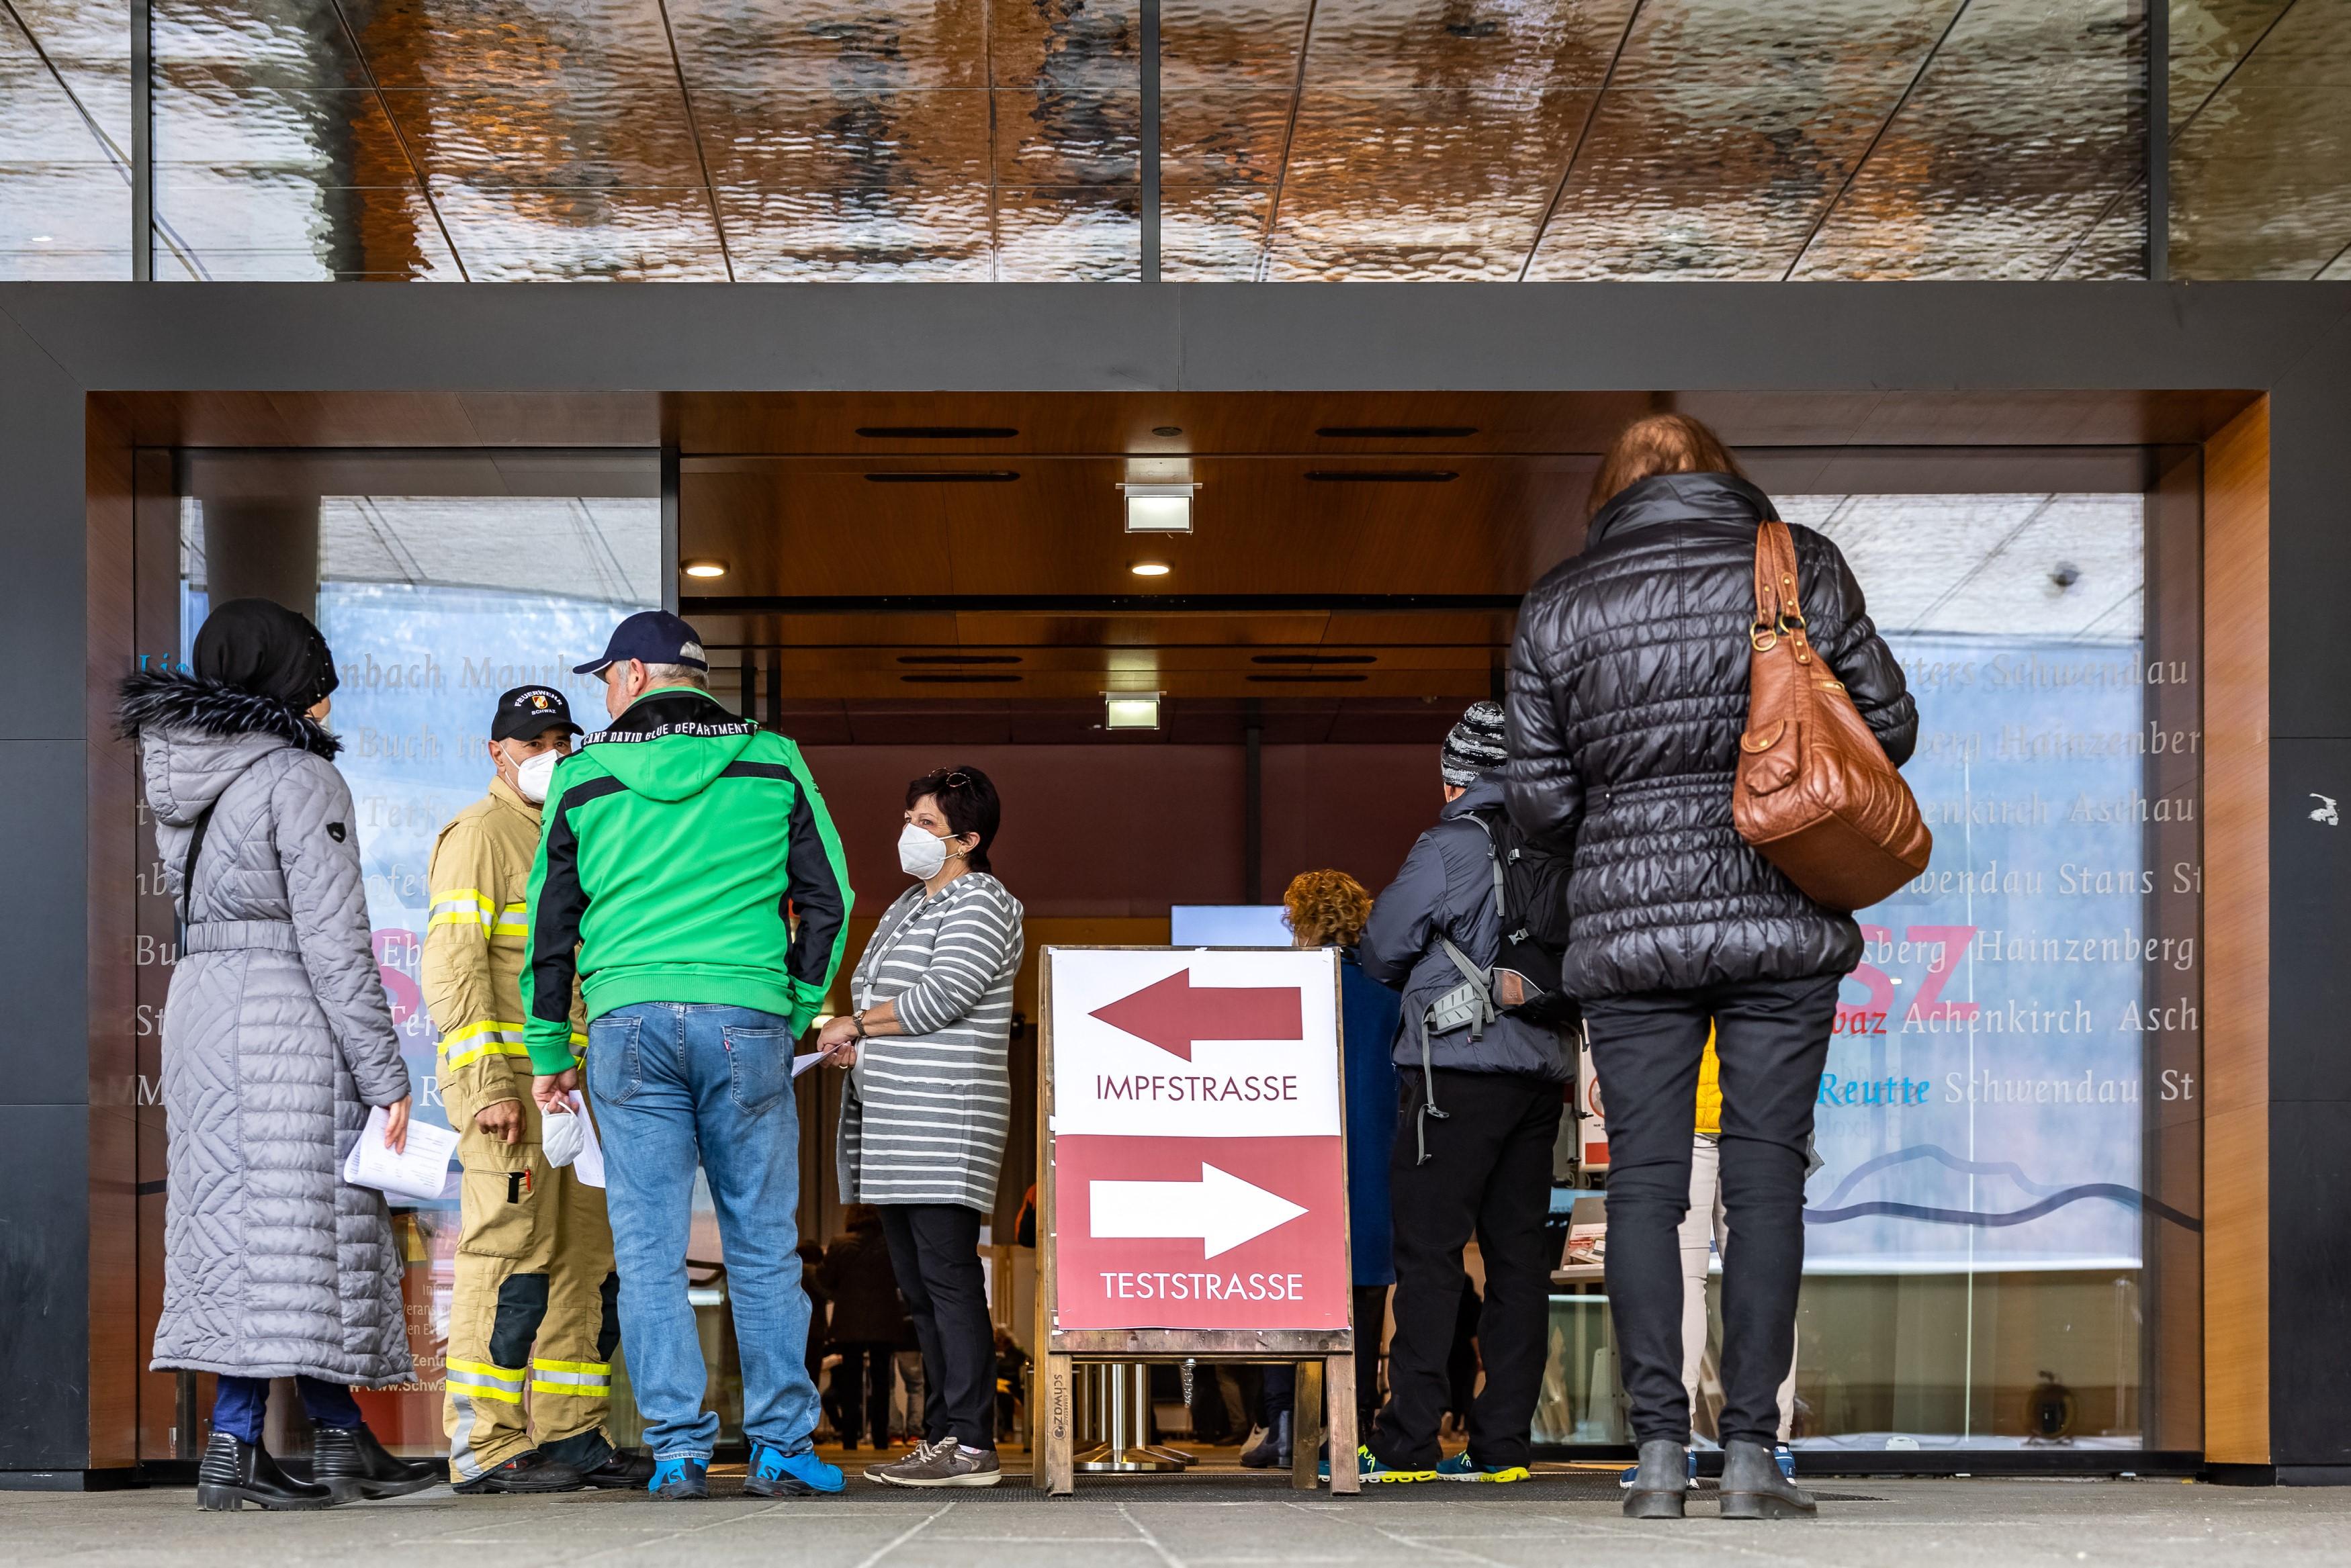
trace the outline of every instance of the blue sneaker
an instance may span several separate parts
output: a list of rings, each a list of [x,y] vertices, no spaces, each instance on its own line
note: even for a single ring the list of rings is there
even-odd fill
[[[1358,1479],[1364,1484],[1395,1484],[1425,1481],[1438,1479],[1438,1469],[1401,1469],[1385,1466],[1366,1446],[1359,1445],[1357,1451]],[[1328,1485],[1331,1474],[1328,1456],[1317,1462],[1318,1480]]]
[[[1792,1481],[1794,1477],[1794,1460],[1791,1446],[1784,1442],[1775,1445],[1774,1459],[1782,1478]]]
[[[841,1469],[818,1458],[811,1450],[788,1455],[765,1443],[755,1445],[743,1490],[746,1495],[770,1498],[809,1497],[841,1493],[846,1486]]]
[[[1452,1481],[1487,1483],[1506,1483],[1524,1481],[1531,1480],[1530,1469],[1522,1465],[1489,1467],[1476,1464],[1466,1449],[1461,1452],[1441,1461],[1435,1471],[1438,1479]]]
[[[706,1461],[693,1458],[658,1459],[646,1490],[655,1499],[664,1501],[695,1501],[708,1499]]]

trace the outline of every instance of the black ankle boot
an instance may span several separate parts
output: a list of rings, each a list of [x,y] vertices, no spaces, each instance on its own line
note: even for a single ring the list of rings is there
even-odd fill
[[[1731,1520],[1773,1520],[1813,1516],[1818,1511],[1814,1499],[1781,1473],[1771,1448],[1750,1441],[1734,1440],[1725,1445],[1720,1490],[1721,1517]]]
[[[444,1479],[442,1466],[437,1460],[407,1460],[391,1455],[365,1425],[350,1428],[319,1428],[314,1439],[313,1475],[340,1503],[362,1499],[378,1500],[411,1494],[434,1486]]]
[[[1282,1412],[1273,1417],[1261,1442],[1240,1455],[1240,1461],[1245,1467],[1253,1469],[1289,1468],[1291,1463],[1293,1417],[1291,1412]]]
[[[266,1510],[318,1510],[331,1506],[335,1500],[328,1487],[287,1477],[264,1448],[239,1440],[229,1432],[213,1431],[198,1470],[197,1499],[202,1511],[235,1511],[249,1502]]]
[[[1677,1519],[1685,1517],[1685,1502],[1688,1483],[1687,1453],[1683,1445],[1669,1439],[1653,1439],[1640,1442],[1638,1468],[1631,1488],[1622,1503],[1625,1516],[1635,1519]]]

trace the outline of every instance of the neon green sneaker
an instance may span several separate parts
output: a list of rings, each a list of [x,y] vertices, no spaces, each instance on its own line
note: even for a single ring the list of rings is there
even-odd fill
[[[1359,1479],[1364,1484],[1393,1484],[1426,1481],[1438,1479],[1437,1469],[1399,1469],[1384,1466],[1365,1445],[1358,1445],[1357,1455]],[[1325,1485],[1330,1481],[1330,1465],[1326,1456],[1317,1463],[1318,1480]]]
[[[1468,1449],[1441,1461],[1434,1473],[1439,1479],[1450,1481],[1499,1483],[1520,1482],[1531,1480],[1531,1472],[1526,1466],[1481,1467],[1474,1463]]]

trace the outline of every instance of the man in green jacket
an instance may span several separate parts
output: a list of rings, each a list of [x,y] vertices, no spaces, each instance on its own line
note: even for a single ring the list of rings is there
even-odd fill
[[[601,657],[576,669],[603,677],[612,724],[555,768],[528,891],[531,929],[521,984],[536,1100],[550,1117],[570,1108],[569,999],[578,975],[589,1021],[585,1075],[606,1158],[622,1336],[631,1384],[657,1465],[648,1490],[663,1499],[703,1497],[719,1419],[702,1408],[706,1379],[685,1264],[695,1168],[705,1170],[716,1210],[742,1366],[745,1430],[753,1449],[746,1491],[773,1498],[841,1491],[842,1476],[811,1449],[819,1401],[803,1357],[810,1315],[797,1253],[798,1131],[791,1068],[794,1044],[820,1003],[841,957],[852,899],[839,838],[795,743],[731,714],[706,694],[706,659],[695,628],[676,616],[648,610],[622,621]]]

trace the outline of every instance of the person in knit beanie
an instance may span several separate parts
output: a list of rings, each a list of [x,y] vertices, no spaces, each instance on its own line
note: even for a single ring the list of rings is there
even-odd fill
[[[1476,784],[1481,775],[1500,768],[1508,759],[1503,711],[1494,701],[1481,701],[1471,704],[1447,737],[1440,753],[1440,774],[1447,786],[1465,790]]]
[[[1446,737],[1438,758],[1444,804],[1374,904],[1355,951],[1365,977],[1403,992],[1391,1055],[1404,1085],[1388,1183],[1395,1285],[1388,1356],[1389,1394],[1357,1456],[1364,1480],[1392,1484],[1437,1479],[1502,1483],[1528,1480],[1532,1422],[1548,1352],[1550,1268],[1557,1246],[1547,1240],[1552,1159],[1572,1057],[1558,1030],[1492,1006],[1490,985],[1504,938],[1495,870],[1505,816],[1501,777],[1509,758],[1504,711],[1495,701],[1473,703]],[[1440,1425],[1453,1392],[1448,1370],[1467,1281],[1460,1260],[1474,1235],[1485,1267],[1486,1289],[1476,1331],[1485,1379],[1467,1415],[1468,1449],[1447,1457],[1440,1447]]]

